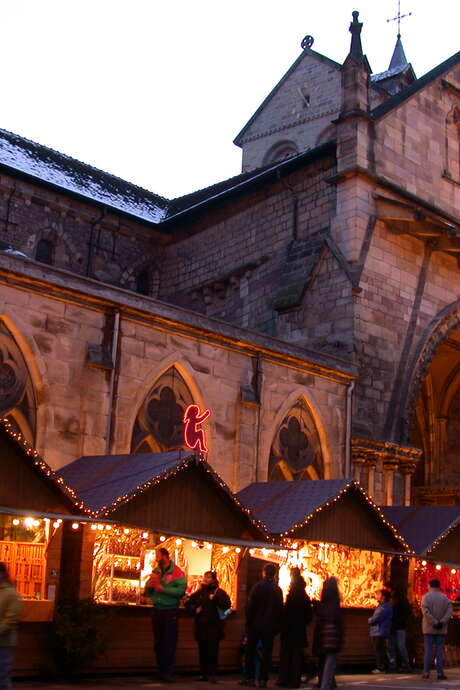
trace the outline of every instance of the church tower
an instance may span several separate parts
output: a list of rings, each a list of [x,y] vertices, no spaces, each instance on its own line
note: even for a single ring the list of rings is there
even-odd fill
[[[322,144],[336,139],[335,121],[342,110],[341,89],[343,74],[343,65],[312,49],[314,38],[308,34],[301,42],[302,52],[297,59],[265,99],[236,137],[233,142],[242,149],[242,171],[245,172],[279,162]],[[399,32],[388,70],[373,75],[369,66],[369,107],[376,107],[412,83],[416,78],[413,68],[407,61]],[[359,50],[357,38],[355,50]]]

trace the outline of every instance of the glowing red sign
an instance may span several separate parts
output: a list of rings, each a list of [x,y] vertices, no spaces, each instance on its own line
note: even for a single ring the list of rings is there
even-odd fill
[[[184,430],[184,440],[187,447],[194,449],[198,449],[202,452],[209,452],[206,443],[205,434],[203,429],[199,428],[209,417],[211,415],[211,411],[207,408],[201,415],[199,406],[195,404],[190,404],[186,409],[184,414],[183,421],[185,425]]]

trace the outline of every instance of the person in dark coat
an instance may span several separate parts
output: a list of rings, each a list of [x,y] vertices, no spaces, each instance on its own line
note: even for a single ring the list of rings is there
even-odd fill
[[[412,671],[406,645],[406,635],[408,626],[412,613],[412,607],[405,593],[400,589],[392,589],[391,595],[391,602],[393,609],[393,615],[390,635],[388,641],[389,671],[396,671],[398,666],[398,658],[401,670],[408,672]]]
[[[313,640],[313,654],[317,656],[319,661],[319,676],[320,690],[330,690],[336,686],[335,679],[335,671],[337,663],[337,656],[343,644],[344,632],[343,617],[340,605],[340,597],[337,578],[331,577],[324,582],[320,601],[316,607],[316,622]]]
[[[259,682],[259,687],[266,687],[268,680],[271,664],[274,638],[280,632],[283,607],[283,592],[274,580],[278,570],[274,564],[268,563],[263,567],[263,579],[254,586],[249,595],[246,611],[247,641],[246,649],[245,678],[240,684],[250,686],[255,686],[255,668],[258,649],[259,642],[262,648]]]
[[[218,661],[219,645],[224,636],[224,615],[231,607],[231,602],[227,593],[219,587],[216,572],[208,571],[204,574],[201,588],[191,595],[186,604],[186,609],[193,615],[195,623],[195,635],[198,645],[200,668],[201,675],[199,680],[204,681],[216,682],[215,676],[217,669]]]
[[[376,663],[377,667],[371,673],[382,673],[387,671],[389,667],[389,661],[387,648],[388,640],[391,630],[393,615],[393,608],[390,602],[391,595],[390,591],[386,589],[381,589],[379,596],[379,604],[372,615],[368,620],[370,627],[370,635],[373,641],[376,657]]]
[[[283,687],[300,688],[303,657],[303,649],[307,647],[307,626],[312,618],[312,607],[310,599],[305,591],[306,583],[297,566],[291,569],[291,579],[289,591],[284,604],[281,629],[280,669],[278,685]]]

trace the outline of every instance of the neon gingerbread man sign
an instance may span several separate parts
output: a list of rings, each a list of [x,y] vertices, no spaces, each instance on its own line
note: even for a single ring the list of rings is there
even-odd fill
[[[211,414],[211,410],[206,408],[201,415],[199,406],[195,404],[190,404],[186,409],[184,414],[183,421],[185,425],[184,430],[184,440],[187,447],[194,449],[198,449],[202,452],[208,452],[204,430],[200,426],[208,419]]]

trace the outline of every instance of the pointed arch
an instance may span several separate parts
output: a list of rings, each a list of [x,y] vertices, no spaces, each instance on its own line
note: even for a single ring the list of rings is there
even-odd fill
[[[183,447],[183,425],[182,420],[186,407],[192,403],[202,404],[202,399],[192,377],[182,363],[169,357],[160,370],[147,380],[154,383],[143,389],[143,398],[137,400],[135,417],[132,424],[131,445],[131,452],[161,452]]]
[[[268,458],[267,471],[267,480],[323,479],[331,476],[330,457],[327,445],[327,436],[322,423],[315,407],[302,390],[293,392],[276,416],[267,436],[264,447],[264,457]]]
[[[37,416],[39,393],[41,386],[36,384],[39,382],[38,369],[32,353],[20,331],[15,325],[11,318],[4,314],[0,314],[0,416],[8,418],[11,423],[32,445],[36,446]]]

